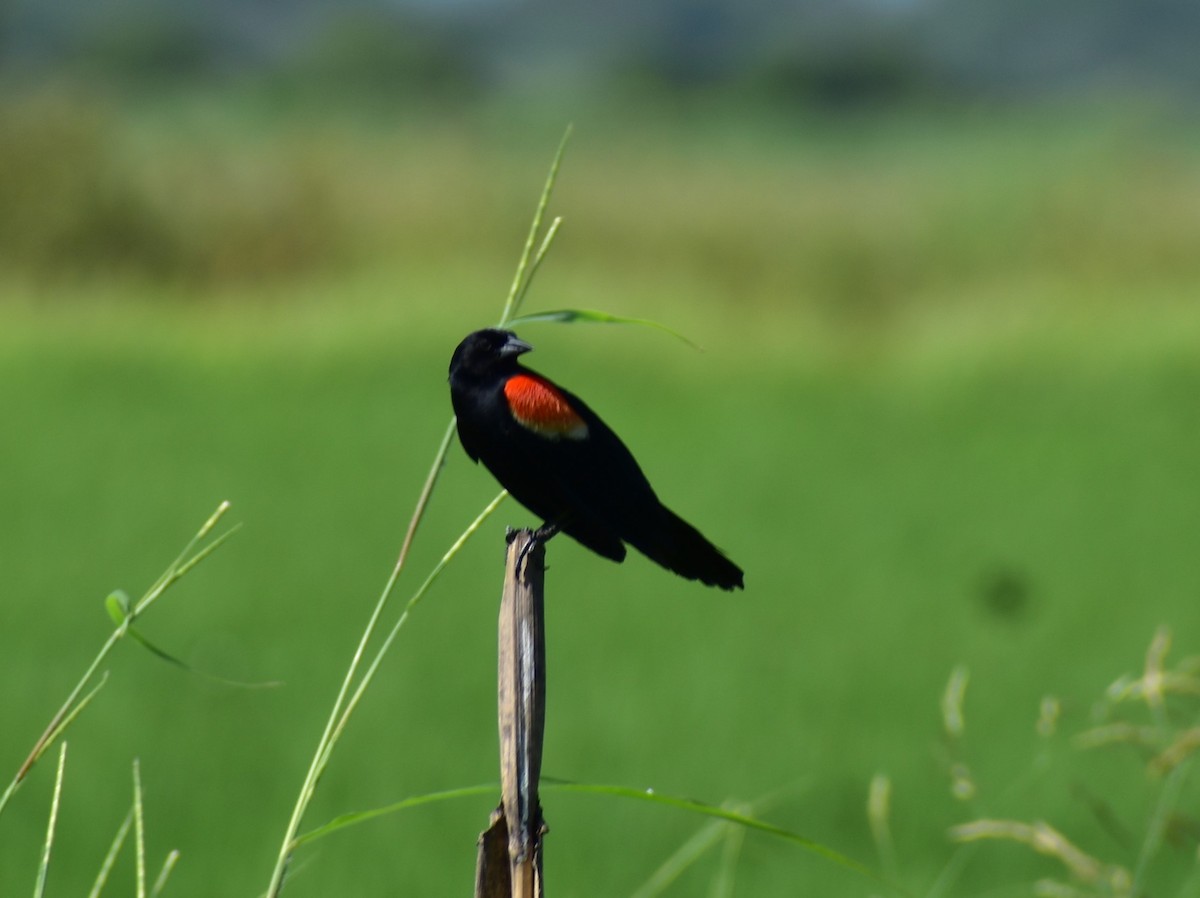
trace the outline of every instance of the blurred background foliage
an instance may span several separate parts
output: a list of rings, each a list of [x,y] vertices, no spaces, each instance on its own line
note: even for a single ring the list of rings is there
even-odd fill
[[[14,769],[107,630],[102,598],[114,586],[138,593],[222,498],[246,527],[144,622],[151,638],[198,666],[238,679],[286,681],[273,692],[232,691],[167,669],[131,645],[73,734],[52,884],[85,890],[128,803],[128,759],[141,756],[152,852],[184,852],[167,895],[258,894],[340,674],[388,569],[449,410],[444,371],[457,340],[497,317],[551,153],[567,121],[576,125],[551,212],[567,219],[530,298],[529,310],[577,306],[660,320],[706,346],[704,354],[640,329],[528,327],[534,365],[576,389],[626,437],[664,497],[747,568],[746,595],[715,596],[632,558],[620,569],[557,540],[552,546],[547,773],[720,801],[767,798],[763,815],[875,866],[883,865],[866,813],[867,786],[880,771],[891,777],[895,875],[917,895],[974,895],[1066,875],[1055,861],[1014,845],[955,848],[947,828],[983,816],[1049,820],[1089,852],[1134,870],[1146,856],[1145,894],[1187,894],[1195,885],[1195,786],[1176,794],[1162,851],[1146,849],[1163,787],[1137,750],[1081,751],[1073,741],[1112,678],[1136,671],[1158,625],[1172,626],[1180,658],[1198,648],[1200,558],[1200,307],[1200,5],[1184,0],[958,4],[936,0],[555,3],[496,0],[347,4],[42,0],[0,8],[0,507],[2,769]],[[497,520],[421,607],[322,785],[311,821],[495,777],[493,653],[500,533]],[[334,837],[302,856],[288,895],[448,894],[469,889],[474,839],[490,808],[468,803],[417,810]],[[660,810],[558,794],[549,800],[548,875],[556,895],[632,894],[702,823]],[[869,884],[828,863],[750,834],[737,857],[734,895],[866,894]],[[415,583],[495,490],[456,450],[413,559]],[[22,893],[35,873],[52,773],[45,767],[0,820],[0,894]],[[965,735],[942,734],[938,699],[955,664],[970,668]],[[703,859],[665,894],[730,894],[715,856]],[[1038,736],[1033,727],[1047,692],[1061,698],[1060,728]],[[503,523],[531,523],[509,505]]]

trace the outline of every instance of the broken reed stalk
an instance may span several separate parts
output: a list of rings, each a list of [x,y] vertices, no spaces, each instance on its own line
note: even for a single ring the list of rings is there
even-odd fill
[[[545,716],[544,546],[529,529],[509,532],[505,577],[499,619],[498,699],[502,801],[492,814],[488,828],[479,838],[475,898],[542,898],[542,836],[546,831],[538,798]]]

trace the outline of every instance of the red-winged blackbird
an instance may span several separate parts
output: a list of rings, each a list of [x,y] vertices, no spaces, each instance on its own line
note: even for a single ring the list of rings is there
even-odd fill
[[[482,462],[511,495],[546,522],[540,533],[545,538],[560,530],[600,555],[620,563],[627,553],[623,543],[629,543],[652,560],[683,577],[727,589],[743,587],[743,572],[693,527],[662,505],[630,451],[607,425],[578,397],[518,363],[518,356],[533,348],[506,330],[488,329],[469,334],[455,350],[449,369],[449,381],[460,441],[472,460]]]

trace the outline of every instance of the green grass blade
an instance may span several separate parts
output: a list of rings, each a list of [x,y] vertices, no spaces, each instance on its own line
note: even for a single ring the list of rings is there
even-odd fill
[[[540,197],[531,225],[498,326],[505,327],[519,310],[532,281],[532,277],[537,265],[530,271],[529,266],[537,236],[540,231],[545,212],[552,194],[566,146],[573,128],[568,125],[558,147]],[[547,235],[537,259],[538,264],[558,229],[557,220]]]
[[[88,894],[88,898],[98,898],[110,875],[116,859],[125,841],[132,826],[134,812],[132,806],[127,813],[103,861],[95,882],[91,890]]]
[[[143,799],[139,760],[135,758],[133,762],[134,811],[136,862],[137,898],[146,898],[146,868],[144,818]]]
[[[179,580],[202,561],[208,557],[242,527],[238,523],[216,538],[193,556],[178,566],[171,569],[165,577],[136,604],[131,618],[141,614],[160,597],[167,588]],[[224,503],[223,507],[228,507],[228,503]]]
[[[130,627],[127,634],[154,655],[165,662],[186,672],[223,685],[232,687],[250,689],[273,688],[283,684],[279,681],[247,682],[228,678],[193,667],[177,657],[172,655],[151,642],[135,628]]]
[[[716,878],[713,884],[712,893],[712,898],[732,898],[734,891],[734,886],[737,866],[745,838],[746,828],[732,824],[724,824],[724,833],[723,846]]]
[[[636,325],[660,330],[680,340],[695,349],[703,351],[700,346],[678,332],[662,324],[652,320],[615,315],[595,310],[579,309],[564,309],[529,314],[512,319],[507,325],[514,328],[525,324],[542,322],[573,323],[579,322],[592,323]]]
[[[128,597],[120,590],[114,591],[105,600],[106,611],[117,625],[41,734],[12,780],[0,796],[1,815],[16,791],[45,751],[57,740],[90,702],[104,681],[83,696],[113,648],[124,636],[135,618],[201,560],[223,543],[238,527],[233,528],[186,561],[193,548],[208,535],[231,505],[226,501],[221,504],[189,542],[184,550],[129,611]]]
[[[405,560],[416,527],[443,464],[445,453],[453,434],[452,422],[427,480],[402,548],[400,558],[387,583],[365,631],[333,708],[290,820],[266,894],[275,897],[282,889],[285,872],[295,847],[300,824],[316,787],[349,720],[373,678],[384,657],[411,613],[437,577],[466,541],[509,494],[504,490],[481,512],[449,549],[407,604],[349,698],[354,676],[383,607],[393,590]]]
[[[157,898],[161,895],[170,876],[180,856],[180,852],[176,849],[168,853],[168,855],[159,874],[156,878],[151,891],[151,898]]]
[[[1139,851],[1132,882],[1132,894],[1137,895],[1143,894],[1145,880],[1152,861],[1162,846],[1174,807],[1177,803],[1190,770],[1190,762],[1184,762],[1175,767],[1164,781],[1147,827],[1144,839]]]
[[[570,792],[627,798],[692,812],[725,821],[787,841],[836,864],[902,893],[901,888],[885,880],[866,865],[820,843],[792,831],[741,813],[696,801],[623,786],[581,784],[548,778],[543,778],[543,791]]]
[[[176,558],[163,576],[165,578],[187,566],[184,561],[196,546],[208,536],[231,506],[229,501],[225,499],[210,516]]]
[[[509,494],[503,489],[476,517],[440,559],[420,587],[410,598],[399,618],[381,645],[370,665],[364,673],[359,685],[347,703],[341,719],[331,735],[329,752],[340,737],[351,716],[374,677],[383,659],[416,606],[452,559],[456,556],[466,542],[498,507]]]
[[[90,703],[107,682],[108,673],[104,672],[97,684],[72,707],[68,711],[47,734],[46,738],[40,743],[35,754],[31,755],[26,763],[29,768],[39,760],[46,750],[61,736],[77,717]]]
[[[527,293],[562,224],[562,216],[556,216],[551,222],[535,256],[530,266],[517,302],[513,309],[514,313],[522,304]]]
[[[46,838],[35,885],[34,898],[40,898],[44,895],[51,854],[55,833],[65,768],[65,759],[67,747],[67,743],[63,742],[60,749],[60,754],[50,812]]]
[[[316,841],[340,830],[404,810],[442,801],[496,794],[499,788],[498,784],[486,784],[413,796],[382,807],[359,812],[353,812],[341,815],[321,826],[297,837],[294,843],[296,847]]]
[[[696,862],[710,849],[719,844],[724,845],[716,878],[713,884],[713,895],[731,894],[735,866],[741,847],[745,830],[726,821],[714,820],[706,824],[664,862],[634,894],[631,898],[653,898],[666,890],[685,870]],[[780,793],[776,792],[740,806],[743,813],[750,815],[763,811],[778,799]]]
[[[877,774],[872,778],[868,791],[867,814],[869,827],[884,875],[893,880],[898,880],[898,867],[890,825],[892,785],[890,778],[883,774]]]
[[[157,600],[171,585],[179,580],[193,567],[223,543],[241,525],[236,525],[195,556],[188,557],[196,546],[205,539],[231,506],[228,500],[222,502],[191,539],[163,573],[138,601],[135,605],[131,617],[136,617]]]
[[[631,894],[631,898],[655,898],[664,892],[691,866],[716,844],[720,842],[728,824],[718,821],[714,821],[707,824],[695,833],[656,869],[647,881]]]
[[[223,533],[216,537],[202,549],[177,569],[174,579],[178,580],[198,564],[212,554],[241,528],[243,524],[239,522]]]
[[[874,881],[901,895],[908,894],[903,888],[885,879],[864,864],[807,837],[744,813],[692,800],[659,794],[652,791],[620,786],[583,784],[547,777],[543,777],[542,792],[567,792],[627,798],[687,811],[712,818],[720,823],[733,824],[746,830],[761,832],[798,846],[831,862]],[[488,784],[413,796],[383,807],[344,814],[315,829],[296,838],[292,847],[313,842],[334,832],[403,810],[442,801],[496,793],[498,785]]]
[[[412,516],[396,563],[365,628],[333,705],[290,817],[265,894],[270,898],[280,894],[304,815],[341,734],[382,659],[412,610],[463,542],[508,493],[502,492],[451,549],[412,597],[353,692],[354,679],[382,612],[394,589],[447,457],[449,446],[455,435],[455,422],[452,418],[437,452]],[[499,323],[503,327],[519,309],[536,273],[561,225],[561,219],[554,219],[535,256],[534,249],[571,132],[569,125],[558,147],[540,197]]]

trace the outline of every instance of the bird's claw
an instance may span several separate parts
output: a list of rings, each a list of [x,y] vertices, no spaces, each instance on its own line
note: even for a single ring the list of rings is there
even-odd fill
[[[544,547],[547,542],[561,530],[559,525],[547,522],[537,529],[531,532],[530,538],[521,549],[516,561],[516,570],[519,576],[523,576],[528,555],[537,545]],[[507,542],[510,543],[519,531],[515,531],[510,528],[507,532],[506,537]]]

